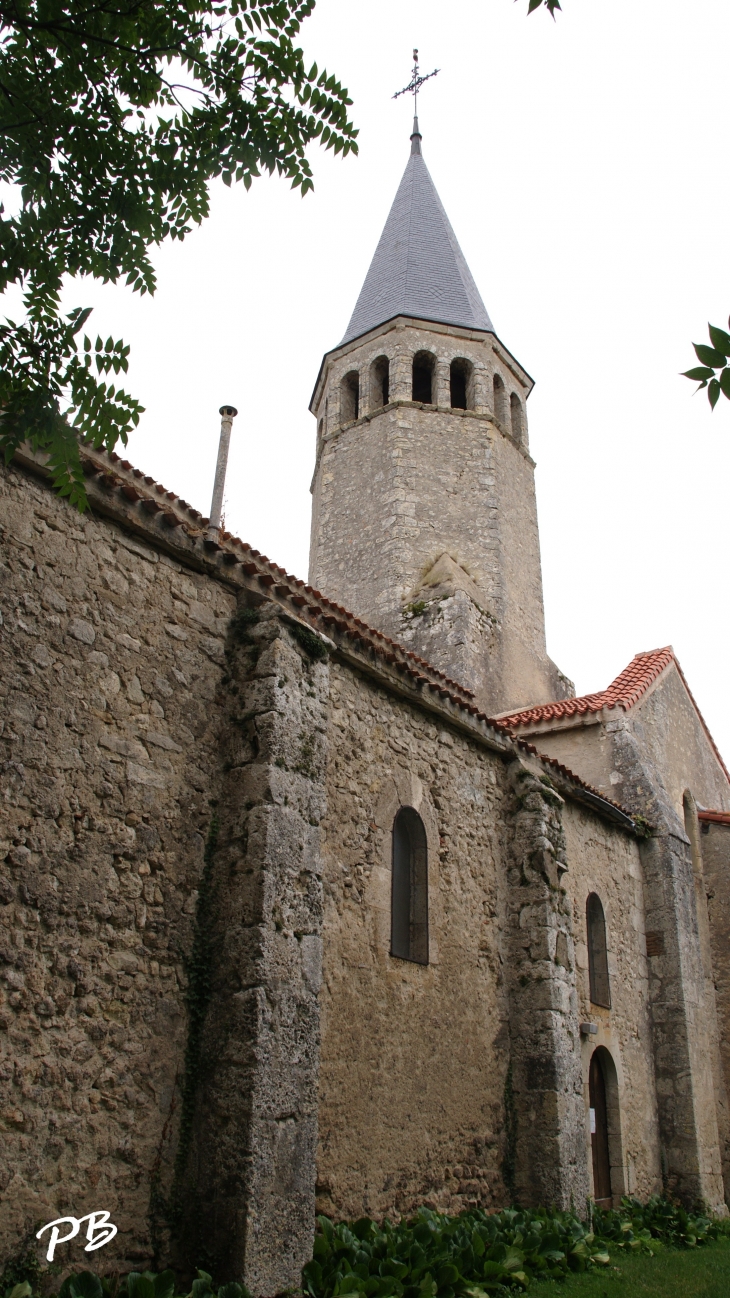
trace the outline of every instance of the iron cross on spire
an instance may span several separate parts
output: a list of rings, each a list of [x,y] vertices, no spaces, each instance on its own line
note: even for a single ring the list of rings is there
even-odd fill
[[[418,49],[413,49],[413,70],[410,84],[394,94],[392,98],[397,98],[406,93],[412,93],[414,97],[414,122],[413,133],[411,137],[412,145],[411,153],[420,153],[420,143],[421,137],[418,124],[417,105],[417,98],[420,87],[428,80],[438,74],[440,69],[435,69],[430,73],[424,76],[420,75],[418,59]]]

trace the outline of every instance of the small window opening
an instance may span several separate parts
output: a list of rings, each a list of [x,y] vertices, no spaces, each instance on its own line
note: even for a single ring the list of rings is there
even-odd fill
[[[420,352],[414,355],[412,373],[412,400],[426,404],[433,404],[433,384],[435,361],[433,355],[427,352]]]
[[[607,1008],[611,1006],[605,918],[602,904],[597,894],[593,893],[587,898],[586,917],[589,966],[590,999],[592,1003]]]
[[[426,832],[422,819],[412,807],[402,807],[396,815],[393,826],[391,955],[421,964],[428,964],[428,877]]]
[[[470,362],[460,357],[451,362],[450,369],[450,404],[452,409],[473,409],[472,384],[473,368]]]
[[[341,388],[341,422],[345,423],[359,418],[359,375],[357,371],[351,371],[343,377]]]
[[[516,441],[522,443],[522,405],[517,394],[513,392],[510,397],[510,405],[511,427],[512,434]]]
[[[374,361],[371,367],[371,399],[370,408],[373,410],[381,408],[388,404],[389,400],[389,359],[382,355]]]
[[[502,424],[506,424],[506,396],[504,383],[500,375],[495,372],[493,380],[493,411],[498,421]]]
[[[324,427],[324,420],[320,418],[318,425],[318,437],[320,441],[323,437]]]

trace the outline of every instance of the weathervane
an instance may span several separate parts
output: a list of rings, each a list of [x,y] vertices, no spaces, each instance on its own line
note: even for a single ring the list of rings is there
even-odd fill
[[[414,116],[417,116],[417,98],[420,87],[429,79],[437,75],[440,69],[436,69],[425,76],[421,76],[419,71],[418,56],[418,49],[413,49],[413,56],[414,66],[410,83],[404,88],[394,94],[392,98],[397,98],[406,93],[413,93],[414,99]]]

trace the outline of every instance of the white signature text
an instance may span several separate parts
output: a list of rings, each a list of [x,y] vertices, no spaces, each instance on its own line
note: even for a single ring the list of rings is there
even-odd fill
[[[79,1234],[82,1223],[88,1222],[86,1234],[88,1242],[84,1248],[87,1253],[102,1247],[111,1241],[117,1233],[117,1228],[109,1219],[110,1215],[109,1211],[95,1211],[79,1218],[68,1216],[60,1218],[46,1224],[37,1233],[36,1238],[40,1239],[47,1231],[51,1231],[46,1257],[49,1262],[53,1262],[56,1247],[71,1240]],[[65,1226],[69,1226],[68,1232],[63,1234],[60,1229]]]

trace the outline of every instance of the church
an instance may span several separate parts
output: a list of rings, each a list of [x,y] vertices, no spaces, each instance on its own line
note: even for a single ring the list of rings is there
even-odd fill
[[[730,1190],[730,778],[671,646],[640,652],[604,690],[581,697],[546,653],[538,525],[526,410],[533,380],[496,333],[428,172],[416,118],[405,172],[343,340],[324,356],[310,403],[316,430],[309,582],[297,579],[119,456],[81,447],[90,508],[81,516],[53,492],[44,456],[27,446],[0,473],[0,651],[2,820],[0,824],[0,1237],[3,1261],[32,1248],[46,1260],[43,1222],[76,1220],[53,1258],[63,1268],[202,1267],[265,1298],[296,1285],[312,1247],[316,1212],[336,1219],[535,1204],[585,1208],[661,1191],[724,1214]],[[118,1233],[89,1257],[79,1220],[106,1210]]]

